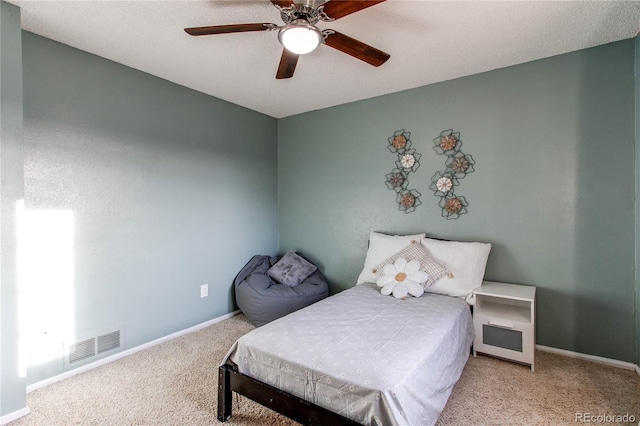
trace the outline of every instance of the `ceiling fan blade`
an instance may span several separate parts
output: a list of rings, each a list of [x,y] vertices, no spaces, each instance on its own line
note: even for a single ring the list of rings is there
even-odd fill
[[[377,67],[386,62],[390,57],[390,55],[380,50],[359,41],[343,34],[332,30],[325,30],[327,34],[324,41],[325,44],[331,47],[365,62]]]
[[[386,0],[332,0],[324,3],[323,8],[324,13],[330,18],[337,19],[359,11],[385,1]]]
[[[295,4],[293,0],[271,0],[272,3],[276,6],[282,8],[286,8],[291,6],[294,4]]]
[[[227,25],[211,26],[187,28],[184,29],[187,33],[193,36],[220,34],[241,32],[264,31],[277,26],[275,24],[267,23],[252,23],[248,24],[239,24]]]
[[[293,76],[297,63],[299,55],[295,54],[291,52],[284,48],[283,51],[276,75],[276,79],[285,79],[290,78]]]

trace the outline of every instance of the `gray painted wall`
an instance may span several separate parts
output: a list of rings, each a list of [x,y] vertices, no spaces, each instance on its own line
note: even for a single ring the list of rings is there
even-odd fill
[[[50,217],[64,229],[66,217],[73,217],[72,260],[61,260],[72,265],[73,275],[70,284],[64,280],[32,284],[45,286],[33,298],[49,295],[53,298],[71,288],[73,300],[71,319],[73,337],[87,337],[122,327],[125,350],[235,310],[231,290],[235,274],[255,253],[275,254],[278,248],[277,185],[277,123],[275,119],[185,88],[24,31],[24,133],[25,194],[27,210],[39,218]],[[27,378],[30,384],[62,372],[62,350],[53,359],[30,366]],[[48,346],[66,338],[56,325],[34,313],[33,331]],[[52,253],[57,251],[56,238],[69,239],[64,233],[42,236]],[[209,283],[209,298],[200,298],[200,284]],[[44,259],[33,268],[51,268]],[[51,285],[62,286],[50,293]]]
[[[18,296],[16,259],[17,251],[16,219],[18,202],[23,199],[23,177],[22,144],[23,113],[20,8],[0,1],[0,237],[0,385],[0,417],[26,408],[26,372],[19,361],[18,341]]]
[[[634,40],[625,41],[283,119],[278,122],[278,155],[280,251],[299,249],[320,264],[330,280],[333,292],[352,286],[363,265],[369,232],[410,233],[423,231],[438,237],[493,243],[486,274],[487,279],[538,286],[537,340],[539,344],[627,361],[636,361],[634,244]],[[469,213],[457,220],[442,219],[437,199],[428,188],[432,174],[444,168],[444,158],[434,153],[432,139],[450,127],[460,132],[464,151],[476,159],[476,172],[467,176],[455,192],[469,200]],[[413,145],[422,156],[420,169],[410,176],[410,186],[422,193],[422,205],[411,215],[398,211],[394,192],[385,187],[385,174],[392,170],[396,156],[387,149],[387,138],[400,128],[411,132]]]

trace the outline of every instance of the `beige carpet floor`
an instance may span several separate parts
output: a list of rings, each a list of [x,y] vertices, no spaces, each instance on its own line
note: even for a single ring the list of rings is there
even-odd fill
[[[27,401],[32,413],[11,423],[12,426],[43,425],[218,425],[216,395],[217,367],[234,341],[253,327],[242,314],[219,323],[32,392],[28,396]],[[576,413],[588,413],[592,415],[634,415],[636,426],[640,420],[640,377],[634,372],[537,351],[536,370],[533,374],[528,367],[483,356],[471,357],[439,420],[437,425],[546,425],[575,424]],[[234,414],[228,425],[291,425],[295,423],[243,397],[234,397]]]

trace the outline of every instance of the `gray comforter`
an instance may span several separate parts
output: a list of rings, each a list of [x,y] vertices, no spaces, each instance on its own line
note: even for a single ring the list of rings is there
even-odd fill
[[[427,425],[435,423],[466,363],[473,338],[473,328],[469,307],[462,299],[432,294],[401,300],[382,295],[374,284],[361,284],[273,322],[242,336],[231,348],[226,358],[237,364],[240,372],[366,425]]]

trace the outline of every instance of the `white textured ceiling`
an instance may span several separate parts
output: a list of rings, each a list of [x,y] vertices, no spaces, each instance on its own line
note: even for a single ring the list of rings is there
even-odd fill
[[[282,24],[278,11],[268,0],[222,1],[58,1],[8,0],[22,8],[22,27],[29,31],[182,85],[278,118],[425,85],[633,37],[640,31],[640,1],[407,1],[390,0],[329,23],[319,22],[319,29],[331,28],[391,54],[390,60],[377,69],[325,45],[310,54],[301,56],[292,79],[276,80],[275,75],[282,49],[277,39],[277,32],[257,32],[191,37],[182,30],[186,27],[261,22]]]

